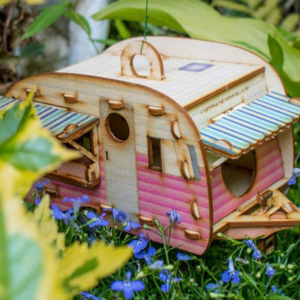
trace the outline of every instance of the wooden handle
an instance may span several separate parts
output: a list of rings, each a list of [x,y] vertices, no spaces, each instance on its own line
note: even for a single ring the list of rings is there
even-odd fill
[[[126,46],[123,50],[121,54],[121,76],[132,76],[145,78],[159,80],[164,80],[164,68],[162,59],[159,53],[154,46],[147,42],[138,41],[134,41]],[[149,61],[150,67],[150,74],[147,76],[143,76],[139,75],[136,71],[133,63],[134,57],[139,54],[141,54]],[[140,52],[142,48],[142,54]]]

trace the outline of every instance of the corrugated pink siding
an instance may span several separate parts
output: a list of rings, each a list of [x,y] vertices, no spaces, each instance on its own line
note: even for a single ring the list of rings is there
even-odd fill
[[[272,184],[283,177],[282,159],[277,140],[275,139],[266,142],[256,148],[257,168],[257,174],[252,188],[247,194],[241,197],[236,197],[230,194],[223,181],[221,167],[216,169],[211,172],[212,196],[213,201],[214,223],[215,223],[224,217],[251,198],[266,189]]]
[[[169,218],[165,213],[175,207],[181,216],[183,221],[179,224],[174,226],[172,230],[172,235],[170,243],[173,246],[181,246],[181,249],[189,251],[198,254],[202,254],[206,249],[208,245],[210,237],[210,217],[208,193],[206,178],[204,169],[200,169],[201,177],[201,181],[187,181],[178,177],[154,171],[148,169],[148,159],[146,155],[141,154],[137,154],[137,162],[138,182],[140,206],[140,214],[152,218],[156,218],[163,224],[167,226],[169,223]],[[104,166],[101,159],[101,183],[97,189],[91,190],[78,187],[56,181],[52,181],[59,189],[60,197],[77,197],[84,194],[89,196],[91,200],[91,205],[98,207],[100,203],[106,204]],[[200,220],[195,220],[190,213],[190,202],[197,199],[201,218]],[[184,233],[184,229],[196,230],[200,232],[201,236],[201,240],[191,240],[185,237]],[[154,230],[141,230],[149,236],[151,240],[162,242]],[[134,231],[133,234],[139,234],[141,231]]]
[[[182,218],[182,222],[174,227],[172,231],[171,246],[177,246],[182,245],[181,249],[200,254],[204,252],[209,241],[211,228],[209,218],[210,217],[207,182],[204,169],[200,169],[201,178],[200,181],[188,181],[175,176],[149,170],[147,156],[142,154],[137,154],[138,179],[138,183],[140,203],[140,214],[152,218],[157,218],[160,222],[166,226],[169,224],[169,218],[166,214],[167,211],[171,211],[173,207],[177,209]],[[193,199],[197,199],[201,218],[200,220],[195,220],[190,213],[190,203]],[[201,239],[196,241],[186,238],[184,234],[184,229],[198,230],[201,234]],[[160,241],[160,238],[153,231],[147,231],[147,233],[152,240]]]

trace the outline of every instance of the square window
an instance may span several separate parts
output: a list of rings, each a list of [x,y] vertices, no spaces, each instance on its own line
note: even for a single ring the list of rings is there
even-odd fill
[[[162,162],[161,143],[161,139],[156,138],[148,137],[148,160],[149,168],[153,170],[160,171],[162,171]]]
[[[190,63],[184,66],[179,68],[179,70],[194,72],[197,72],[204,71],[204,70],[213,66],[212,64],[195,63]]]

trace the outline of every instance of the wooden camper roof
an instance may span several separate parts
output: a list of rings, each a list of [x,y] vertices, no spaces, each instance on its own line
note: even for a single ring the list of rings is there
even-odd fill
[[[293,123],[300,119],[300,106],[289,102],[291,98],[285,96],[274,92],[272,92],[248,104],[243,104],[235,107],[227,114],[223,114],[214,122],[200,131],[205,148],[211,150],[216,153],[229,158],[237,158],[251,150],[258,144],[275,136]]]
[[[51,133],[59,138],[61,142],[65,143],[74,138],[78,138],[86,132],[90,130],[93,126],[99,122],[97,118],[89,115],[73,112],[67,109],[49,105],[44,104],[40,104],[35,102],[34,105],[38,116],[42,123],[43,127],[47,128]],[[0,110],[4,110],[10,106],[21,102],[22,101],[11,98],[0,97]]]
[[[167,56],[162,56],[164,71],[164,80],[156,80],[132,76],[121,76],[120,52],[107,51],[93,58],[65,68],[57,71],[63,73],[72,73],[113,79],[137,84],[149,87],[162,93],[171,98],[184,108],[187,108],[202,99],[207,99],[207,96],[225,87],[229,88],[234,85],[258,74],[264,72],[264,66],[260,65],[233,63],[218,62],[210,60],[181,58]],[[137,60],[134,64],[140,75],[149,73],[149,63],[145,60]]]

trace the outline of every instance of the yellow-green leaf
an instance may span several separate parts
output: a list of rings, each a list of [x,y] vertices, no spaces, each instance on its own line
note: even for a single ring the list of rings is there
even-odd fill
[[[106,245],[102,242],[98,242],[89,247],[85,244],[74,243],[71,247],[67,248],[64,257],[59,263],[58,268],[58,276],[63,284],[63,287],[67,293],[74,295],[78,294],[80,291],[89,289],[97,284],[98,279],[105,277],[115,272],[122,265],[129,260],[132,255],[132,249],[128,247],[120,247],[116,248],[112,246]]]
[[[13,106],[7,110],[0,112],[0,194],[9,187],[14,192],[23,196],[27,193],[33,182],[43,175],[59,166],[62,162],[79,157],[78,151],[71,151],[64,148],[56,138],[52,137],[50,133],[43,128],[35,112],[34,106],[29,98],[27,100]]]
[[[51,216],[51,212],[49,208],[50,204],[50,200],[49,195],[45,195],[41,201],[38,207],[34,211],[32,219],[36,222],[39,233],[40,238],[45,244],[50,245],[54,248],[56,254],[61,254],[65,249],[65,236],[63,233],[59,233],[55,219]]]

